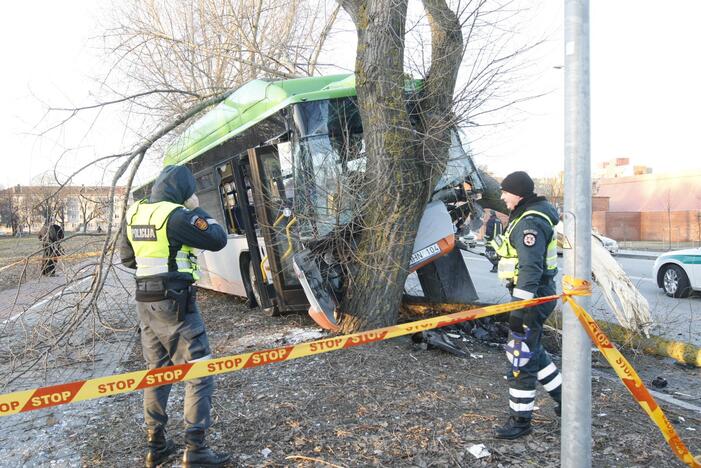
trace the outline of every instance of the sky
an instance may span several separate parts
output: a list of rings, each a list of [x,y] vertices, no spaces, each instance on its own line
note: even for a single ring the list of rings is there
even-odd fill
[[[7,186],[13,184],[27,184],[32,176],[50,166],[50,161],[56,154],[62,152],[57,141],[52,144],[33,135],[41,128],[40,124],[45,106],[41,101],[49,102],[60,97],[62,103],[80,99],[84,93],[75,83],[84,82],[84,71],[90,60],[84,53],[90,28],[90,22],[85,12],[89,10],[87,1],[55,2],[41,1],[37,2],[11,2],[4,6],[0,24],[0,56],[3,62],[0,91],[0,139],[3,143],[4,170],[0,172],[0,184]]]
[[[701,39],[701,29],[695,24],[701,15],[701,1],[669,0],[662,9],[659,2],[648,0],[619,0],[614,2],[592,1],[590,9],[592,166],[617,157],[629,157],[632,163],[651,166],[655,172],[680,171],[701,168],[701,153],[696,138],[701,102],[701,55],[697,52]],[[92,158],[121,150],[125,140],[120,117],[102,118],[99,125],[93,125],[93,115],[79,115],[69,128],[38,135],[67,114],[56,113],[46,114],[46,106],[67,107],[94,103],[90,91],[97,87],[92,78],[100,73],[105,59],[95,47],[101,31],[97,19],[108,0],[72,0],[68,2],[38,0],[34,2],[11,2],[4,6],[0,26],[0,55],[3,61],[0,90],[0,140],[3,144],[5,167],[0,173],[0,185],[29,184],[61,158],[61,170],[64,176]],[[527,170],[537,177],[557,174],[564,166],[563,109],[563,0],[522,0],[535,6],[519,37],[528,40],[547,39],[537,52],[530,78],[518,84],[519,92],[528,95],[544,95],[519,104],[503,115],[503,125],[481,128],[470,135],[478,164],[484,164],[494,173],[502,176],[514,170]],[[91,172],[77,178],[78,183],[108,182],[104,175]],[[347,57],[355,52],[351,50],[342,54]]]

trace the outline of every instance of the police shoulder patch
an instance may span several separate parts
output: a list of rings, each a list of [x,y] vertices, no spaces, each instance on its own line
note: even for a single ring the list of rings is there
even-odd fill
[[[534,246],[536,242],[536,236],[537,235],[532,232],[527,232],[529,233],[524,233],[523,242],[524,246],[530,247]]]
[[[193,225],[198,229],[202,231],[206,231],[208,229],[209,225],[205,219],[201,217],[197,216],[192,218],[191,223]]]

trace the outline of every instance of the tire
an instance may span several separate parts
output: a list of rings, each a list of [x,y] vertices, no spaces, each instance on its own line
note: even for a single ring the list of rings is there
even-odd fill
[[[689,296],[691,292],[690,283],[687,275],[682,268],[676,265],[668,265],[663,268],[661,275],[662,277],[662,288],[667,296],[675,298],[685,298]]]
[[[254,301],[253,307],[261,305],[261,298],[259,285],[256,277],[253,265],[249,258],[247,262],[247,273],[248,283],[253,301]]]
[[[240,269],[247,299],[247,305],[252,309],[260,305],[260,294],[253,270],[253,267],[250,258],[247,254],[243,254],[240,260]],[[255,283],[255,289],[253,286]]]
[[[260,286],[257,281],[253,267],[253,263],[248,258],[247,262],[248,266],[246,270],[247,285],[249,296],[249,304],[251,308],[260,307],[265,315],[272,317],[280,316],[280,311],[277,305],[273,305],[267,308],[263,308],[260,293]]]

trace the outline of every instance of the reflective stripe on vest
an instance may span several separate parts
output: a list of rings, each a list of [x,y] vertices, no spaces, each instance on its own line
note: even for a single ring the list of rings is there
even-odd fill
[[[518,253],[516,249],[510,242],[510,235],[520,220],[527,216],[532,215],[540,216],[547,220],[551,227],[555,227],[549,216],[541,212],[534,210],[527,210],[523,214],[513,221],[509,223],[505,234],[495,237],[491,244],[497,254],[501,257],[498,266],[498,278],[504,280],[511,280],[516,284],[518,277]],[[546,255],[546,270],[557,270],[557,238],[553,229],[552,237],[547,246]]]
[[[194,281],[199,280],[197,258],[192,248],[183,244],[171,259],[170,243],[167,236],[167,221],[174,210],[183,206],[181,205],[165,201],[154,203],[149,203],[144,199],[133,204],[127,212],[127,236],[133,248],[137,265],[136,277],[141,278],[169,273],[175,271],[191,275]],[[174,262],[175,269],[170,268]]]

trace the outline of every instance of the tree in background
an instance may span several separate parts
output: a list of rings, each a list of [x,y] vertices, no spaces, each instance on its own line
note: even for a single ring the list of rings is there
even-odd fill
[[[80,215],[80,219],[83,233],[87,232],[88,224],[94,220],[103,219],[110,203],[108,199],[101,195],[101,191],[97,191],[83,185],[80,189],[77,196]]]
[[[19,207],[15,200],[14,194],[15,188],[11,187],[0,191],[0,221],[7,227],[11,228],[12,236],[16,236],[19,230],[20,222],[20,214]]]
[[[234,88],[253,79],[267,77],[282,79],[313,75],[318,72],[320,54],[325,45],[340,7],[324,0],[242,0],[233,2],[225,0],[161,0],[155,1],[129,0],[114,3],[104,38],[105,53],[109,58],[116,57],[106,81],[113,72],[117,80],[128,83],[129,94],[146,93],[137,100],[142,109],[161,121],[186,111],[203,100]],[[126,87],[116,84],[119,94],[127,95]]]
[[[564,196],[564,173],[562,170],[557,176],[538,178],[534,179],[536,193],[546,197],[558,208],[562,208]]]
[[[27,192],[25,198],[31,207],[28,211],[26,223],[30,232],[33,225],[49,225],[55,223],[65,225],[66,209],[66,191],[60,183],[58,179],[58,174],[54,171],[47,171],[34,177],[32,181],[35,185],[26,188]]]

